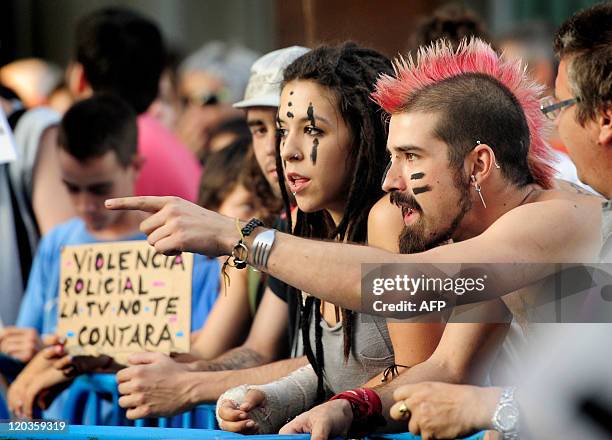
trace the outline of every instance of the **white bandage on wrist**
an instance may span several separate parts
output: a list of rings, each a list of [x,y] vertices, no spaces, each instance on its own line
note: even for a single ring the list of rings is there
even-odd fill
[[[295,416],[311,408],[316,399],[317,379],[312,367],[308,365],[275,382],[263,385],[242,385],[226,391],[218,400],[216,414],[219,425],[221,425],[221,420],[218,413],[221,401],[230,400],[238,407],[244,402],[247,392],[252,389],[261,391],[265,396],[265,400],[261,406],[248,412],[249,418],[258,424],[260,434],[266,434],[277,433],[282,426]]]

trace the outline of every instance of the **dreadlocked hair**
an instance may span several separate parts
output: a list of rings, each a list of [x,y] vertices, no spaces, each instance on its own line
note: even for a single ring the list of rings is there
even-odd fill
[[[378,52],[349,42],[336,46],[321,46],[300,57],[285,69],[283,85],[296,80],[311,80],[328,89],[351,133],[351,149],[347,159],[347,169],[352,170],[347,192],[346,206],[341,220],[337,226],[325,210],[306,214],[298,209],[294,228],[292,224],[290,201],[286,187],[280,151],[280,141],[277,142],[276,158],[280,187],[290,231],[296,236],[359,243],[365,243],[367,239],[367,220],[370,209],[382,197],[383,192],[380,184],[387,161],[385,150],[387,130],[380,109],[370,97],[377,79],[382,74],[391,74],[393,70],[390,60]],[[300,324],[305,354],[318,376],[317,399],[322,402],[325,397],[323,382],[324,363],[321,321],[321,300],[308,296],[301,307]],[[346,363],[350,354],[353,325],[353,315],[352,311],[341,309],[344,345],[344,358]],[[314,310],[315,327],[315,352],[313,352],[309,336],[310,318]],[[297,289],[291,287],[291,294],[302,295]]]

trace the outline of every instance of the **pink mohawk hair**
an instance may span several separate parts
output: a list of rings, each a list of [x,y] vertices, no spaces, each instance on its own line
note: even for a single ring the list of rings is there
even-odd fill
[[[394,61],[395,76],[383,74],[377,81],[372,97],[377,104],[390,114],[400,112],[414,94],[420,90],[448,78],[468,73],[477,73],[489,75],[507,87],[520,103],[526,118],[530,135],[530,141],[528,162],[531,173],[536,183],[546,188],[552,187],[552,180],[556,172],[551,163],[555,162],[552,150],[545,140],[549,127],[546,119],[540,110],[539,100],[544,88],[528,79],[525,68],[519,60],[511,60],[500,57],[487,43],[475,37],[469,40],[464,39],[455,52],[449,43],[444,40],[439,40],[431,45],[420,49],[415,62],[411,55],[407,59],[401,56]]]

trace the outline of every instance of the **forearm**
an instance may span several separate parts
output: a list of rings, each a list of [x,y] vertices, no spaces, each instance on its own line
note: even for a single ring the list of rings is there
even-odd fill
[[[513,248],[491,249],[490,245],[485,246],[484,239],[478,238],[443,246],[419,254],[395,254],[372,247],[305,239],[278,232],[265,271],[290,285],[328,302],[351,310],[377,314],[372,308],[364,308],[361,299],[361,265],[367,263],[386,263],[419,264],[418,268],[414,266],[412,275],[406,268],[401,272],[414,278],[424,277],[430,279],[465,278],[466,269],[476,269],[487,281],[483,293],[457,296],[454,292],[419,292],[412,298],[416,301],[444,300],[450,305],[462,305],[497,298],[541,280],[555,271],[555,264],[545,264],[537,257],[527,256]],[[223,245],[225,254],[230,254],[239,237],[228,233]],[[381,272],[380,276],[394,279],[398,268],[390,267]],[[394,317],[407,318],[430,312],[426,310],[420,311],[417,305],[417,310]],[[247,247],[253,250],[253,239],[259,234],[255,233],[246,238]],[[248,256],[251,264],[253,252]],[[513,264],[487,264],[492,262]],[[456,262],[463,262],[459,268]]]
[[[250,411],[248,416],[258,425],[260,433],[277,433],[282,426],[289,420],[312,407],[316,401],[317,391],[317,376],[310,364],[309,364],[274,382],[262,385],[243,385],[230,389],[221,396],[217,404],[217,416],[220,426],[222,426],[222,419],[219,413],[220,408],[226,404],[226,400],[233,401],[236,406],[242,404],[250,390],[256,390],[262,393],[264,397],[264,404]]]
[[[201,403],[216,401],[220,395],[229,389],[244,384],[259,385],[268,383],[279,379],[289,374],[293,371],[309,363],[305,357],[297,358],[287,359],[253,368],[243,369],[239,371],[193,372],[187,372],[189,380],[192,384],[191,389],[191,401],[194,406]]]
[[[253,368],[267,364],[273,360],[268,357],[249,347],[245,346],[241,346],[227,352],[213,360],[195,360],[188,363],[188,368],[192,371],[213,371],[236,370]]]

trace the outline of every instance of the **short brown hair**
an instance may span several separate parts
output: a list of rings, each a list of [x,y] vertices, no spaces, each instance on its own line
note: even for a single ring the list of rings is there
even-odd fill
[[[612,37],[612,3],[604,3],[581,11],[569,18],[558,30],[554,42],[554,50],[559,58],[568,58],[568,77],[570,86],[575,96],[579,98],[577,105],[577,120],[582,126],[586,121],[595,119],[597,112],[605,109],[609,106],[612,99]]]
[[[198,204],[210,210],[218,210],[227,196],[240,185],[253,194],[253,205],[266,224],[270,224],[272,220],[281,210],[281,202],[273,193],[260,168],[254,156],[251,144],[252,141],[250,137],[240,137],[225,148],[211,154],[205,164],[199,191]]]

